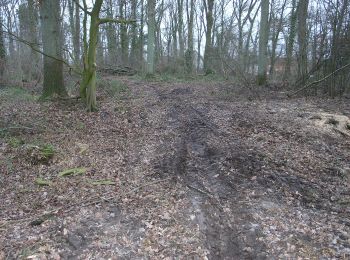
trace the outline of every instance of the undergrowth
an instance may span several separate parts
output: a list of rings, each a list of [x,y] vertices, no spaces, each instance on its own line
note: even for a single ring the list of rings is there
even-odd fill
[[[24,89],[23,87],[13,86],[8,86],[10,87],[0,88],[0,100],[1,102],[10,101],[34,101],[38,99],[38,97],[37,96],[32,94],[29,90]]]
[[[97,80],[97,84],[101,91],[108,95],[108,96],[117,98],[117,99],[130,94],[130,90],[128,86],[123,82],[119,80],[115,79],[104,79],[100,77],[98,77]]]

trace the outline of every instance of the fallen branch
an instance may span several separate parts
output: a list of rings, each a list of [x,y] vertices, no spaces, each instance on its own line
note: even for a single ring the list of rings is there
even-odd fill
[[[335,74],[344,69],[348,67],[350,67],[350,63],[349,63],[338,69],[329,74],[323,78],[319,80],[313,82],[292,93],[287,95],[289,96],[287,97],[291,97],[299,93],[304,90],[309,88],[322,82],[326,80]]]

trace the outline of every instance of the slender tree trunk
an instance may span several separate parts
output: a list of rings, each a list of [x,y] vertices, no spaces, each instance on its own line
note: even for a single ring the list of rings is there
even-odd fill
[[[291,74],[291,68],[293,52],[294,44],[296,33],[296,25],[297,19],[296,4],[297,4],[296,0],[292,0],[292,8],[290,16],[289,33],[289,35],[286,42],[286,64],[283,78],[285,79],[283,80],[288,80]]]
[[[206,31],[206,41],[204,55],[204,71],[207,75],[213,72],[213,69],[211,65],[212,63],[212,59],[211,61],[212,55],[212,38],[213,18],[213,14],[214,0],[204,0],[205,7],[206,11],[207,30]]]
[[[131,25],[131,38],[132,36],[131,42],[130,59],[130,63],[133,67],[134,66],[136,65],[137,55],[137,27],[136,23],[135,23]],[[132,18],[136,20],[137,12],[137,0],[132,0],[131,2],[131,6]]]
[[[144,34],[143,30],[144,24],[144,0],[141,0],[141,18],[140,22],[139,37],[139,58],[141,67],[145,66],[144,65]]]
[[[108,65],[112,65],[117,63],[117,41],[116,28],[115,24],[111,23],[108,23],[106,26],[107,44],[108,56],[106,60],[108,61],[106,61]],[[107,12],[107,16],[109,17],[113,17],[113,11],[112,0],[109,0],[108,3]]]
[[[121,23],[120,26],[120,34],[121,52],[121,56],[122,64],[125,65],[127,64],[128,58],[128,40],[127,29],[127,25],[123,23]],[[124,19],[126,18],[125,10],[126,0],[120,0],[119,7],[119,13],[121,18]]]
[[[34,2],[34,0],[28,0],[28,8],[29,28],[29,41],[35,44],[38,44],[38,11]],[[31,49],[30,56],[30,61],[32,65],[31,74],[32,78],[37,79],[38,77],[39,71],[38,67],[39,61],[39,55],[35,50]]]
[[[6,55],[6,49],[5,49],[3,33],[2,29],[0,29],[0,80],[1,82],[4,74],[5,69]],[[2,17],[0,13],[0,28],[3,28],[2,21]]]
[[[73,51],[74,57],[74,61],[78,66],[80,59],[80,19],[79,6],[73,1],[75,0],[69,0],[68,3],[69,17],[71,36],[72,34]]]
[[[54,59],[47,56],[43,56],[44,62],[44,76],[43,91],[42,98],[52,97],[55,93],[60,96],[68,95],[64,86],[63,73],[63,63],[58,60],[62,59],[61,40],[60,17],[60,0],[42,0],[40,5],[41,27],[42,31],[43,51],[44,53],[54,57],[58,59]]]
[[[305,83],[308,71],[308,64],[307,49],[308,45],[307,32],[307,23],[308,4],[309,0],[301,0],[299,1],[298,10],[298,45],[299,49],[298,60],[298,76],[300,80],[301,78],[301,84],[304,85]]]
[[[190,0],[190,12],[188,16],[188,48],[186,54],[186,70],[188,74],[192,74],[193,72],[193,54],[194,50],[193,35],[194,15],[195,2],[194,0]],[[188,2],[187,4],[187,11],[188,9]]]
[[[260,22],[259,39],[259,47],[258,68],[258,79],[257,81],[258,85],[262,85],[266,84],[267,80],[267,48],[269,29],[268,25],[269,11],[269,0],[261,0],[261,18]]]
[[[178,14],[178,26],[179,44],[179,54],[180,58],[183,58],[184,56],[184,45],[183,28],[183,0],[177,0]]]
[[[89,42],[87,42],[87,36],[84,36],[85,40],[86,51],[84,54],[84,64],[83,79],[80,90],[80,94],[82,98],[86,101],[88,111],[97,111],[96,96],[96,53],[98,41],[99,31],[99,15],[101,8],[103,0],[96,0],[93,8],[90,15],[91,18],[90,23],[89,38]],[[86,27],[86,20],[84,25]]]
[[[75,9],[75,29],[73,37],[73,41],[74,55],[76,62],[79,63],[80,61],[80,57],[81,53],[80,48],[80,15],[79,8],[78,4],[76,4]]]
[[[177,30],[178,24],[177,17],[175,11],[174,12],[172,15],[173,16],[172,23],[172,30],[173,46],[173,55],[175,66],[176,64],[176,60],[178,55],[177,44],[177,34],[178,28]]]
[[[283,18],[285,7],[285,6],[287,2],[288,1],[284,0],[279,18],[277,22],[278,22],[277,26],[273,31],[272,36],[271,57],[270,72],[269,70],[270,77],[273,77],[274,72],[274,68],[276,59],[276,51],[280,33],[281,33],[283,24]]]
[[[156,27],[155,20],[155,12],[156,0],[148,0],[148,32],[147,53],[147,66],[146,68],[147,74],[152,75],[155,73],[155,25]]]

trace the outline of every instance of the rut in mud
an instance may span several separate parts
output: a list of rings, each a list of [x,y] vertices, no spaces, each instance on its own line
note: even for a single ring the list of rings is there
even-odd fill
[[[243,158],[244,148],[239,140],[220,130],[208,115],[210,105],[197,107],[194,96],[188,97],[191,93],[190,89],[179,89],[172,90],[168,95],[163,94],[159,95],[160,99],[166,102],[167,112],[165,125],[172,130],[173,140],[168,139],[173,151],[171,157],[160,158],[161,167],[156,170],[175,175],[177,179],[191,190],[189,194],[196,216],[198,225],[206,238],[205,245],[209,252],[210,259],[241,259],[246,257],[255,259],[264,258],[264,246],[259,240],[258,229],[243,229],[249,225],[251,218],[249,209],[243,208],[239,201],[239,186],[234,177],[229,175],[219,168],[220,160],[224,159],[231,168],[238,172],[245,172],[248,168],[252,171],[259,166],[259,161],[253,161],[249,158]],[[186,95],[191,101],[183,100],[180,95]],[[228,214],[227,208],[233,210]]]

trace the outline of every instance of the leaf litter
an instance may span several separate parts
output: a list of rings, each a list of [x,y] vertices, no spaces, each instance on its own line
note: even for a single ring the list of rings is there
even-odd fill
[[[130,89],[128,97],[119,101],[107,96],[102,98],[99,112],[87,114],[80,103],[37,103],[29,100],[21,105],[12,100],[1,104],[1,127],[10,125],[25,126],[25,131],[10,132],[25,144],[11,146],[7,135],[1,136],[0,151],[1,171],[0,190],[2,201],[0,208],[0,256],[4,258],[51,259],[100,259],[117,258],[140,259],[144,258],[157,259],[188,258],[202,259],[327,258],[350,258],[350,193],[349,189],[350,167],[350,138],[335,129],[340,125],[343,133],[350,133],[346,121],[350,114],[346,100],[286,99],[276,92],[275,98],[262,93],[259,99],[251,99],[247,93],[233,90],[229,83],[172,83],[146,82],[121,78]],[[25,158],[21,149],[31,144],[35,139],[54,146],[56,152],[47,163],[35,163]],[[77,173],[75,169],[85,169],[84,173],[70,178],[58,178],[58,174],[65,175]],[[340,124],[330,122],[329,118],[342,119]],[[47,181],[50,185],[37,184],[37,180]]]

